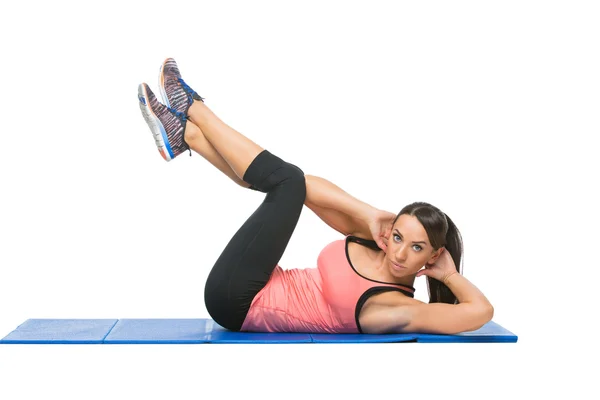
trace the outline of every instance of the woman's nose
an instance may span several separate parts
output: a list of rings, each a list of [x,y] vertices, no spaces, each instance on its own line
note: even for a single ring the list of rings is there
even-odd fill
[[[396,260],[400,261],[404,261],[406,257],[406,253],[407,251],[406,246],[402,245],[399,245],[395,253]]]

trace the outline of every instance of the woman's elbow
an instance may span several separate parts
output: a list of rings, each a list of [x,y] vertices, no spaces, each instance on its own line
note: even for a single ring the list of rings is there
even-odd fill
[[[494,307],[490,304],[487,310],[488,323],[490,321],[491,321],[494,315]]]
[[[473,305],[468,313],[468,317],[463,320],[463,324],[460,328],[460,332],[469,332],[477,330],[482,328],[486,324],[492,320],[494,313],[493,305],[492,307],[489,303],[485,305]],[[456,334],[454,332],[450,334]]]
[[[477,314],[477,319],[476,317],[477,322],[474,325],[471,330],[476,330],[481,328],[486,324],[492,320],[494,315],[494,310],[493,306],[490,304],[483,307],[481,309]]]

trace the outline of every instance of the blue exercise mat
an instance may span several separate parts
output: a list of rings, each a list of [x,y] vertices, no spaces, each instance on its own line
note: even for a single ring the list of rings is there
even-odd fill
[[[0,343],[31,344],[101,344],[111,330],[117,323],[119,319],[29,319],[19,326],[12,332],[0,341]]]
[[[114,327],[106,337],[103,343],[111,344],[179,344],[220,343],[311,343],[311,338],[309,334],[273,333],[254,333],[229,331],[215,323],[212,319],[121,319]]]
[[[29,319],[0,341],[0,344],[184,344],[229,343],[249,344],[254,343],[270,344],[277,343],[375,343],[420,342],[430,343],[471,342],[487,343],[494,342],[517,342],[517,336],[492,320],[478,330],[454,335],[440,335],[417,333],[391,334],[320,334],[298,333],[257,333],[228,331],[210,319],[36,319]]]
[[[420,333],[378,334],[311,334],[313,342],[322,343],[342,343],[346,342],[357,343],[383,343],[406,342],[435,343],[466,342],[477,342],[481,343],[492,342],[517,342],[517,336],[493,321],[490,321],[481,328],[477,330],[453,335],[444,335]]]
[[[185,344],[192,344],[207,343],[209,336],[207,325],[210,320],[188,319],[121,319],[117,323],[107,335],[103,343],[112,344],[174,344],[178,343]]]

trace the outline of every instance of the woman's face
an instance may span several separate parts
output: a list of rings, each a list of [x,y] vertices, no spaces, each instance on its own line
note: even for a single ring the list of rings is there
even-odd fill
[[[426,263],[435,261],[443,249],[436,252],[430,244],[427,233],[422,225],[416,217],[406,214],[399,216],[394,225],[390,236],[388,240],[386,256],[389,269],[392,275],[398,277],[416,274]]]

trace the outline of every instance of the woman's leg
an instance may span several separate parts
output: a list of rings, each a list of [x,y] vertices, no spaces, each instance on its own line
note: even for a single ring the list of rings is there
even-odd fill
[[[306,185],[303,171],[294,165],[284,161],[265,149],[251,162],[246,171],[243,180],[251,184],[259,191],[267,193],[264,200],[233,236],[214,265],[206,281],[204,298],[207,311],[218,324],[230,330],[240,330],[254,297],[268,282],[274,269],[284,253],[300,216],[306,196]]]
[[[226,124],[219,118],[201,101],[195,100],[188,110],[188,117],[193,123],[199,127],[203,135],[211,144],[239,178],[243,179],[246,170],[250,164],[264,149],[243,135]],[[193,130],[188,132],[186,129],[185,136],[185,140],[188,145],[198,139]]]
[[[242,187],[249,188],[251,185],[239,178],[223,157],[219,154],[205,136],[199,127],[189,121],[186,123],[186,142],[192,150],[199,154],[236,183]]]
[[[253,142],[224,123],[201,102],[196,101],[187,114],[193,123],[186,126],[185,140],[191,148],[201,154],[218,168],[231,177],[220,160],[224,160],[233,172],[243,183],[252,185],[253,189],[267,194],[262,203],[232,237],[215,263],[206,281],[204,297],[207,310],[213,319],[222,326],[231,330],[240,330],[253,299],[269,280],[273,270],[281,258],[299,219],[306,197],[306,184],[303,170],[294,165],[286,162]]]

